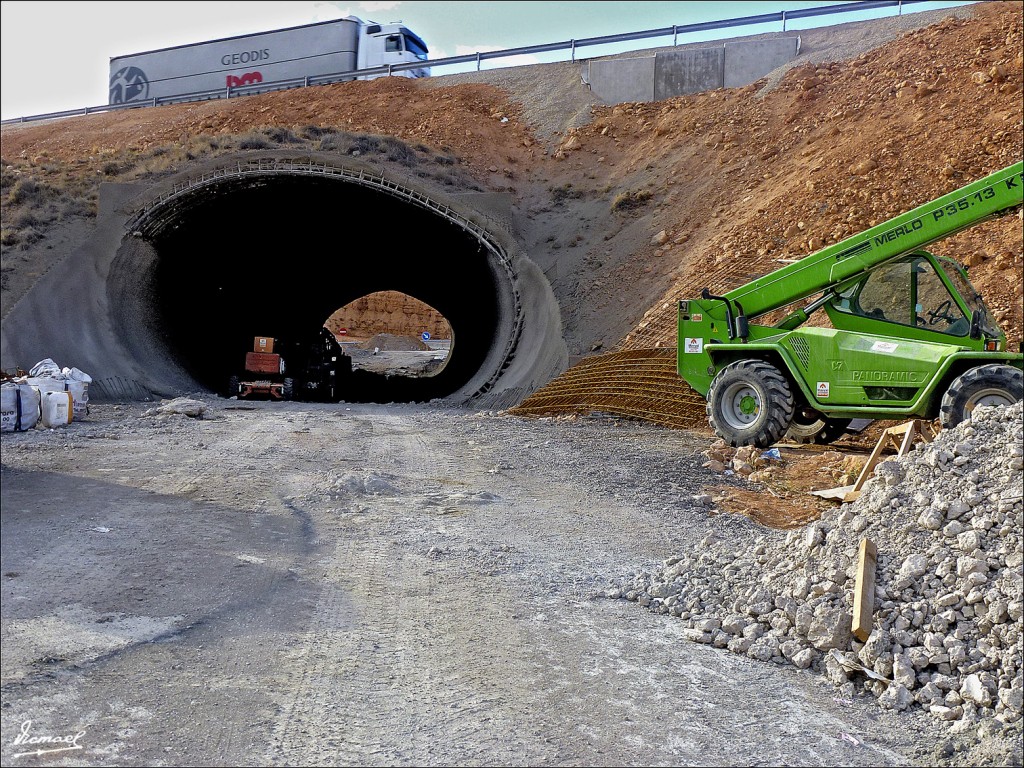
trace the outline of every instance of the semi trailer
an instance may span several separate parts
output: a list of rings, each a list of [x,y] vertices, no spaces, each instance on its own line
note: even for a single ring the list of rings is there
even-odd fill
[[[678,302],[678,375],[706,398],[708,419],[716,434],[732,445],[768,446],[792,432],[825,444],[841,436],[852,419],[939,418],[943,427],[956,426],[978,405],[1011,404],[1024,398],[1024,354],[1008,350],[1006,337],[959,263],[920,249],[988,219],[1013,212],[1022,206],[1023,164],[1019,162],[718,296],[703,288],[700,298]],[[772,314],[789,312],[776,321]]]
[[[227,97],[233,94],[254,93],[313,83],[317,84],[353,79],[369,79],[389,73],[333,76],[381,67],[427,61],[428,50],[422,39],[400,23],[380,24],[350,16],[340,19],[118,56],[110,59],[109,104],[165,103]],[[395,75],[417,78],[429,76],[429,68],[424,66],[395,71]]]

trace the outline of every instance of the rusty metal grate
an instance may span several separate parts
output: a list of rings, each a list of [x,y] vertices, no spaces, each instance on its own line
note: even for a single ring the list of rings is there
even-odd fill
[[[641,419],[673,428],[689,428],[706,427],[705,400],[679,377],[676,368],[676,351],[673,347],[620,351],[585,359],[508,411],[513,415],[538,416],[603,412]]]

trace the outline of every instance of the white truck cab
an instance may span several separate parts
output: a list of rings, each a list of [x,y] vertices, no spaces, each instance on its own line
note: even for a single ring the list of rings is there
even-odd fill
[[[427,46],[420,37],[399,23],[383,24],[362,21],[353,16],[348,18],[359,22],[360,26],[357,65],[357,69],[367,69],[395,64],[401,64],[418,61],[426,61],[428,56]],[[430,67],[422,67],[394,72],[393,75],[417,78],[430,76]],[[359,79],[373,79],[387,74],[361,76]]]

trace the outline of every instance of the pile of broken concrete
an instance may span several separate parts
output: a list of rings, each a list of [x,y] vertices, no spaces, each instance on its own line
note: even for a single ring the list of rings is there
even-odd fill
[[[787,533],[766,530],[749,550],[737,552],[733,542],[709,536],[695,552],[668,559],[655,573],[641,572],[612,586],[605,596],[636,601],[652,610],[681,618],[688,638],[768,662],[785,663],[822,672],[848,695],[867,691],[892,710],[922,707],[958,730],[1000,731],[1011,723],[1019,730],[1022,716],[1022,595],[1022,469],[1024,462],[1022,403],[1009,407],[978,407],[970,420],[940,434],[933,443],[920,445],[904,457],[879,463],[858,501],[837,507],[809,526]],[[870,635],[862,644],[850,634],[859,542],[866,537],[877,545],[874,624]]]

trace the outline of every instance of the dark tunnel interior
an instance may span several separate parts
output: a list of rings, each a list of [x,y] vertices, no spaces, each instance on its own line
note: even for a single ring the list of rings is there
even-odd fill
[[[205,189],[176,211],[172,225],[163,227],[150,239],[158,255],[152,281],[155,326],[170,352],[197,381],[215,392],[222,392],[230,376],[240,371],[257,335],[298,342],[317,337],[326,319],[339,307],[374,291],[397,290],[436,308],[451,324],[453,340],[448,362],[437,375],[420,379],[355,371],[347,376],[340,399],[353,402],[423,401],[456,393],[477,373],[497,338],[500,309],[495,266],[486,249],[469,233],[432,212],[378,191],[340,181],[288,175],[222,183]]]

